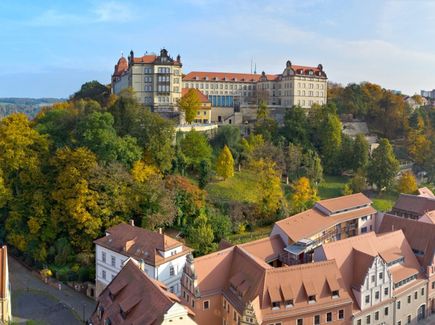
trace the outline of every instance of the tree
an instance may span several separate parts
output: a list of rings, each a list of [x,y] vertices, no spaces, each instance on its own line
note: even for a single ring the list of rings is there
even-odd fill
[[[331,172],[335,171],[337,166],[337,158],[339,154],[342,140],[341,135],[341,123],[338,116],[332,114],[328,114],[326,120],[322,124],[320,133],[321,141],[321,145],[320,149],[322,156],[323,164],[328,171]]]
[[[279,132],[290,142],[304,146],[307,146],[309,141],[308,138],[308,130],[309,130],[306,111],[300,106],[294,106],[291,108],[287,109],[284,119],[284,127]]]
[[[210,161],[212,152],[212,150],[205,135],[202,134],[194,130],[193,130],[185,134],[184,138],[180,142],[180,147],[183,154],[185,155],[187,163],[192,169],[198,171],[201,161]]]
[[[225,145],[218,157],[216,164],[216,171],[219,176],[225,179],[234,176],[234,160],[232,156],[231,152],[227,146]]]
[[[208,183],[210,179],[211,171],[210,162],[206,160],[202,160],[204,161],[201,161],[199,169],[199,177],[198,184],[200,189],[204,189],[205,187]]]
[[[356,171],[361,168],[365,169],[368,163],[369,155],[369,146],[368,142],[364,136],[363,134],[358,134],[355,139],[354,144],[352,156],[353,158],[352,168],[355,172]]]
[[[58,228],[57,231],[66,233],[74,249],[78,251],[91,251],[93,246],[92,240],[97,238],[100,233],[102,222],[98,205],[99,197],[99,193],[91,189],[89,183],[91,170],[97,167],[97,162],[96,157],[92,152],[85,148],[79,148],[72,150],[67,147],[57,150],[55,157],[52,160],[52,166],[56,173],[56,179],[52,194],[52,197],[54,201],[51,216]]]
[[[111,94],[110,87],[103,85],[95,80],[93,81],[87,82],[82,85],[80,90],[75,93],[71,96],[71,100],[75,101],[81,99],[91,99],[97,101],[100,105],[104,107],[109,106],[114,100],[114,95]]]
[[[302,148],[298,145],[292,144],[294,143],[289,143],[287,151],[288,151],[288,153],[286,159],[287,175],[290,180],[293,181],[299,178],[300,177],[302,172],[303,154]]]
[[[312,207],[319,198],[318,197],[315,189],[311,187],[309,179],[305,177],[301,177],[293,186],[293,192],[290,199],[292,211],[296,214]]]
[[[240,128],[236,126],[230,125],[224,125],[219,127],[217,132],[215,136],[210,141],[213,148],[217,153],[226,145],[230,149],[233,156],[236,161],[240,162],[240,156],[242,149],[241,141]]]
[[[379,141],[379,146],[373,151],[371,160],[369,162],[367,173],[368,180],[370,184],[375,184],[379,191],[383,190],[384,188],[388,189],[392,187],[393,181],[399,170],[399,163],[395,156],[391,145],[387,139],[384,138]]]
[[[150,112],[138,103],[131,92],[126,92],[125,95],[120,96],[114,104],[109,109],[110,113],[114,116],[114,127],[118,135],[122,137],[126,135],[129,135],[137,139],[138,145],[142,147],[144,152],[144,158],[147,163],[155,165],[161,172],[166,173],[172,169],[172,160],[175,154],[173,144],[175,133],[174,127],[172,122],[159,116],[158,114]]]
[[[131,166],[136,161],[140,159],[142,155],[142,150],[137,144],[137,139],[127,135],[122,138],[118,137],[113,126],[114,122],[113,116],[109,113],[92,112],[81,120],[78,124],[78,131],[80,136],[81,144],[92,150],[99,158],[102,162],[107,163],[117,160]]]
[[[197,112],[201,107],[201,102],[196,89],[192,88],[188,90],[186,94],[182,96],[178,102],[179,109],[185,114],[185,119],[188,124],[192,123],[195,118],[197,114]]]
[[[209,216],[209,222],[213,230],[213,234],[216,241],[218,242],[225,238],[231,233],[232,227],[232,223],[229,217],[228,216],[223,214],[218,211],[210,211]]]
[[[418,187],[416,179],[414,175],[411,171],[407,171],[403,173],[403,175],[398,179],[397,189],[399,193],[403,193],[410,194],[414,193],[417,191]]]
[[[349,185],[353,193],[358,193],[364,191],[366,188],[366,178],[362,170],[358,170],[357,172],[352,178]]]
[[[131,174],[134,180],[139,183],[144,183],[151,178],[154,177],[158,176],[160,173],[158,169],[154,166],[148,164],[141,160],[142,161],[136,161],[133,165],[132,169],[131,170]]]
[[[318,155],[314,150],[308,150],[303,156],[302,175],[306,176],[313,183],[317,186],[323,179],[323,169],[320,157]]]
[[[281,185],[281,180],[273,162],[269,160],[261,159],[257,161],[252,161],[250,167],[258,179],[257,188],[258,197],[256,201],[258,211],[261,216],[266,220],[274,216],[282,205],[284,196]]]
[[[213,230],[204,212],[201,212],[198,217],[194,220],[193,224],[187,229],[188,235],[188,239],[192,246],[195,250],[196,255],[203,255],[208,253],[212,251],[215,247],[213,244],[214,238]]]

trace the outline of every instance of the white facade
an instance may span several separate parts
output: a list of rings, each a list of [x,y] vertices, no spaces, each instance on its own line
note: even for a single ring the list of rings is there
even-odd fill
[[[161,323],[162,325],[169,324],[190,325],[196,324],[188,315],[187,311],[185,307],[178,303],[174,303],[174,305],[168,310],[164,316],[163,322]]]
[[[96,298],[119,272],[129,257],[96,244]],[[183,269],[186,259],[187,251],[186,254],[173,259],[165,263],[155,266],[145,263],[144,264],[144,270],[146,274],[152,278],[160,281],[168,287],[169,291],[173,292],[179,296],[181,287],[180,282]],[[182,249],[182,245],[171,250],[160,253],[164,258],[168,258],[173,255],[181,253]],[[137,259],[133,259],[137,262],[140,263]]]

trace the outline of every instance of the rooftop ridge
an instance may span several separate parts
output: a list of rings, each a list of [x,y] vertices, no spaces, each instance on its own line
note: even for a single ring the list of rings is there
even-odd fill
[[[237,251],[248,257],[258,268],[261,268],[261,270],[266,270],[272,268],[274,268],[259,258],[243,249],[243,247],[238,246],[234,246],[235,249],[237,249]],[[261,261],[261,263],[258,262]]]

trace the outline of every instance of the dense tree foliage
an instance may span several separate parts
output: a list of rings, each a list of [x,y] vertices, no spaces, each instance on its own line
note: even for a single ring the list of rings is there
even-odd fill
[[[397,174],[399,170],[399,163],[394,154],[393,149],[389,141],[385,138],[380,140],[379,146],[373,151],[371,160],[369,162],[367,174],[368,179],[369,183],[376,185],[377,188],[380,192],[384,189],[391,189],[394,179]]]
[[[179,109],[184,113],[184,117],[186,122],[190,124],[191,123],[193,122],[197,114],[197,112],[201,107],[201,102],[197,92],[196,89],[189,89],[186,94],[185,94],[179,99],[178,104]]]

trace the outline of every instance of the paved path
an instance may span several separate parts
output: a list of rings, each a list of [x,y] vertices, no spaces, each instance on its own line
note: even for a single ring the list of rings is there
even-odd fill
[[[32,311],[38,305],[43,306],[40,308],[47,308],[47,313],[45,313],[45,319],[41,319],[50,324],[80,324],[83,319],[83,311],[85,315],[85,319],[88,319],[95,308],[95,301],[62,284],[62,291],[48,285],[35,276],[27,269],[14,259],[13,257],[9,256],[9,270],[11,283],[13,307],[17,308],[17,310],[12,309],[13,316],[21,314],[26,318],[27,313]],[[59,314],[58,320],[53,319],[51,314]],[[75,316],[75,322],[72,320],[71,315]],[[14,303],[14,294],[16,297],[16,303]],[[38,313],[38,315],[44,316],[44,313]],[[58,322],[59,318],[63,321]],[[29,302],[30,306],[26,306]]]

